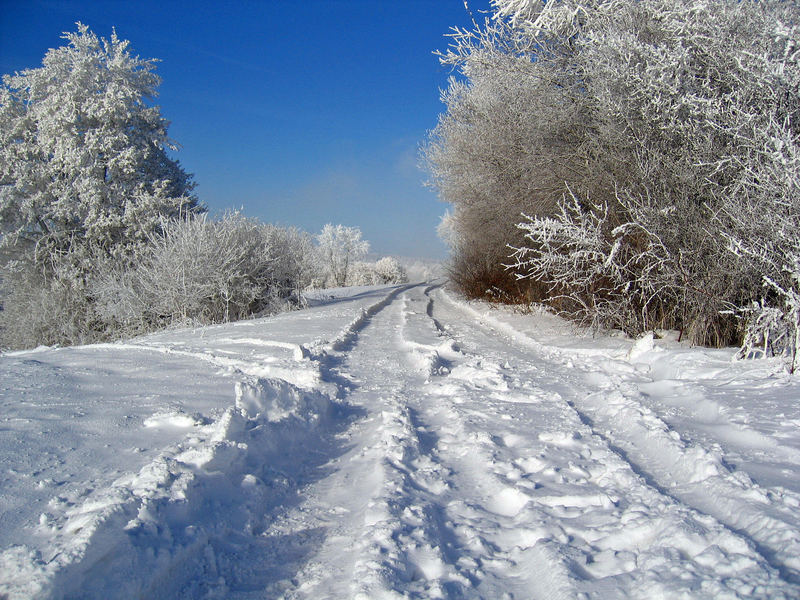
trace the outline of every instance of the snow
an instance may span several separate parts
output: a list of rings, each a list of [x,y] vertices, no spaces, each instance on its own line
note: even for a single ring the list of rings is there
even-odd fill
[[[734,361],[735,351],[691,348],[666,331],[631,341],[618,336],[587,336],[547,312],[522,313],[463,301],[436,283],[332,290],[317,294],[306,310],[213,327],[167,331],[120,343],[8,353],[0,356],[0,597],[16,598],[611,598],[790,598],[800,596],[800,384],[772,360]]]

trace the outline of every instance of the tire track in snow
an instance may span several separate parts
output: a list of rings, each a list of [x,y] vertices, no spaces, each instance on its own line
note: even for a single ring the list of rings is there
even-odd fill
[[[459,569],[473,583],[473,587],[463,592],[465,597],[492,598],[536,597],[557,598],[574,598],[578,591],[570,581],[568,568],[562,556],[547,545],[529,544],[531,530],[521,527],[520,516],[527,503],[526,497],[507,483],[505,475],[494,471],[498,461],[498,444],[490,435],[473,425],[468,412],[458,410],[450,387],[444,394],[430,393],[429,388],[439,380],[445,382],[451,369],[466,358],[446,329],[433,315],[434,303],[431,292],[440,286],[431,286],[424,291],[424,298],[414,299],[419,303],[425,302],[425,312],[405,309],[401,335],[410,359],[428,378],[425,386],[408,403],[413,404],[417,429],[430,433],[429,454],[451,474],[450,484],[440,500],[442,515],[452,536],[447,541]]]
[[[223,368],[238,379],[230,407],[216,419],[182,413],[154,415],[144,426],[174,426],[189,430],[184,439],[166,449],[138,472],[124,475],[107,488],[87,491],[86,498],[41,522],[39,533],[53,537],[48,556],[26,553],[23,547],[0,554],[0,562],[25,580],[3,581],[2,589],[10,598],[225,597],[267,587],[286,577],[292,565],[301,563],[319,542],[321,531],[308,528],[278,539],[263,534],[277,514],[298,503],[298,489],[328,475],[323,466],[343,452],[336,433],[360,414],[358,410],[331,401],[313,373],[325,373],[324,355],[314,357],[305,345],[246,338],[237,343],[285,351],[280,373],[305,385],[305,389],[283,379],[265,379],[263,375],[276,373],[275,365],[262,363],[263,356],[237,357],[218,347],[201,352],[150,342],[88,346],[84,349],[114,348],[186,356]],[[328,342],[310,343],[313,350],[344,346],[375,315],[403,290],[399,287],[370,306]],[[217,340],[218,345],[237,340]]]
[[[576,401],[575,408],[586,422],[603,436],[641,473],[677,500],[714,517],[732,530],[750,540],[759,553],[789,582],[800,585],[800,516],[797,511],[773,502],[770,495],[744,472],[730,470],[720,454],[684,440],[660,418],[636,399],[639,392],[610,382],[608,389],[590,394]],[[589,379],[597,377],[595,372]]]
[[[366,416],[364,410],[351,404],[338,402],[332,403],[328,412],[321,406],[311,413],[311,421],[320,421],[322,427],[314,426],[310,435],[297,427],[298,407],[283,401],[282,388],[292,389],[291,383],[259,379],[263,366],[256,363],[240,365],[236,368],[248,377],[237,386],[237,405],[260,418],[277,422],[271,429],[262,423],[253,423],[250,443],[249,462],[261,466],[256,476],[245,475],[242,487],[255,488],[261,504],[257,511],[233,509],[248,516],[244,525],[209,538],[201,564],[205,566],[202,575],[187,579],[181,591],[182,596],[242,598],[283,595],[288,582],[325,542],[327,532],[324,522],[313,524],[304,519],[297,526],[289,528],[282,526],[289,514],[304,501],[303,491],[329,476],[332,464],[336,463],[348,448],[341,433]],[[291,350],[295,368],[303,371],[314,370],[315,377],[299,376],[301,381],[308,382],[313,394],[342,395],[342,380],[335,377],[337,363],[356,345],[360,332],[408,286],[394,288],[378,301],[365,308],[349,323],[330,339],[320,339],[300,345],[265,342],[257,345],[282,347]],[[335,518],[341,507],[335,507],[327,516]],[[267,372],[274,372],[274,366],[267,365]],[[297,390],[300,397],[305,398],[305,392]],[[296,373],[286,379],[299,378]]]
[[[516,343],[529,349],[549,363],[576,387],[591,390],[572,397],[571,404],[580,417],[642,476],[677,501],[714,518],[730,530],[745,538],[800,596],[800,518],[792,494],[773,493],[754,482],[745,472],[732,470],[720,452],[685,440],[662,419],[642,402],[641,392],[614,369],[631,370],[630,366],[608,356],[601,362],[586,356],[574,355],[549,348],[497,321],[493,321],[488,325]],[[487,317],[462,304],[463,309],[479,319]]]
[[[322,515],[333,506],[340,506],[342,515],[336,522],[327,522],[330,543],[322,548],[294,579],[301,582],[286,592],[286,596],[308,598],[320,596],[366,598],[389,597],[462,597],[472,583],[454,562],[459,558],[448,541],[454,537],[443,518],[438,499],[447,489],[449,473],[430,455],[430,433],[420,427],[415,412],[408,405],[408,397],[416,393],[415,387],[425,379],[408,363],[400,335],[406,301],[404,289],[380,315],[373,314],[368,322],[361,323],[357,336],[349,336],[347,343],[334,346],[345,353],[327,359],[337,377],[348,382],[342,398],[349,403],[369,411],[370,415],[353,426],[347,435],[354,451],[337,463],[338,471],[326,485],[309,491],[308,513]],[[341,541],[344,537],[351,540],[349,556],[341,557]],[[353,496],[359,499],[354,507]]]
[[[579,486],[581,491],[576,498],[598,484],[609,498],[616,498],[617,510],[606,514],[608,521],[604,527],[578,528],[570,532],[573,542],[564,545],[560,550],[569,555],[572,549],[579,549],[586,559],[582,565],[578,559],[573,566],[575,577],[597,585],[614,578],[630,593],[642,593],[653,583],[670,583],[659,575],[669,572],[681,573],[688,586],[704,585],[704,594],[732,593],[741,597],[789,597],[797,594],[797,588],[787,584],[756,549],[749,536],[737,533],[724,522],[694,508],[691,504],[666,493],[656,477],[629,461],[605,435],[600,435],[583,414],[575,410],[575,399],[583,396],[586,383],[548,350],[531,340],[522,356],[533,350],[539,369],[525,357],[530,366],[515,369],[523,378],[516,382],[512,376],[510,387],[515,388],[526,381],[551,392],[551,405],[561,404],[560,432],[544,432],[538,436],[540,440],[583,449],[575,458],[561,457],[561,464],[570,464],[590,474]],[[482,317],[469,307],[448,299],[445,294],[438,292],[435,297],[446,300],[445,313],[434,311],[441,323],[464,339],[470,338],[479,355],[484,361],[494,355],[494,375],[503,375],[503,368],[497,368],[505,356],[515,356],[514,347],[519,345],[519,334],[512,331],[499,332],[491,326],[471,327],[466,323]],[[613,549],[617,557],[625,555],[626,547],[634,552],[631,558],[637,565],[626,574],[595,568],[607,557],[607,551]],[[479,371],[475,376],[491,380],[485,365],[475,364]],[[543,502],[568,506],[569,502],[550,495]],[[507,401],[514,396],[503,390],[490,398]],[[661,543],[660,555],[646,544],[641,543],[645,540]],[[566,510],[563,517],[579,522],[574,511]],[[535,506],[537,493],[525,492],[532,497],[527,506]],[[532,447],[533,459],[546,460],[546,453],[537,455]],[[613,519],[617,520],[617,532],[613,533]],[[687,593],[672,588],[668,593]],[[604,513],[600,509],[595,516],[602,518]],[[567,394],[566,398],[559,398],[559,392]]]

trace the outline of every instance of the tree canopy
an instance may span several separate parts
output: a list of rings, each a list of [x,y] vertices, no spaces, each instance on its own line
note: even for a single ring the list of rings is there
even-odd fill
[[[161,115],[159,107],[152,104],[160,83],[153,60],[144,60],[130,53],[128,41],[120,40],[114,31],[109,39],[100,38],[79,22],[77,32],[63,34],[68,45],[47,51],[41,67],[4,76],[0,92],[0,231],[3,248],[14,256],[35,251],[38,261],[92,246],[112,255],[128,253],[158,226],[160,220],[200,210],[191,178],[167,152],[177,146],[167,136],[168,123]]]

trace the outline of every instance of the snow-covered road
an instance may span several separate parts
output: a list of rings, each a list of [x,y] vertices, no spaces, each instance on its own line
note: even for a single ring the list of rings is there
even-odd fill
[[[0,357],[0,459],[0,598],[561,598],[798,598],[800,587],[800,385],[770,362],[731,362],[733,352],[694,349],[666,340],[578,337],[567,324],[547,314],[522,315],[463,302],[436,283],[367,290],[327,300],[314,308],[255,321],[148,336],[127,343],[13,353]]]

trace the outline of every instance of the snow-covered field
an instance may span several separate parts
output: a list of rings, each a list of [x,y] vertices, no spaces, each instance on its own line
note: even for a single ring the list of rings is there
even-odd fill
[[[307,310],[228,325],[155,334],[123,343],[6,353],[0,362],[0,598],[576,598],[800,598],[800,383],[770,361],[732,362],[733,350],[694,349],[670,340],[581,337],[561,320],[546,314],[524,315],[461,301],[438,284],[322,293]]]

